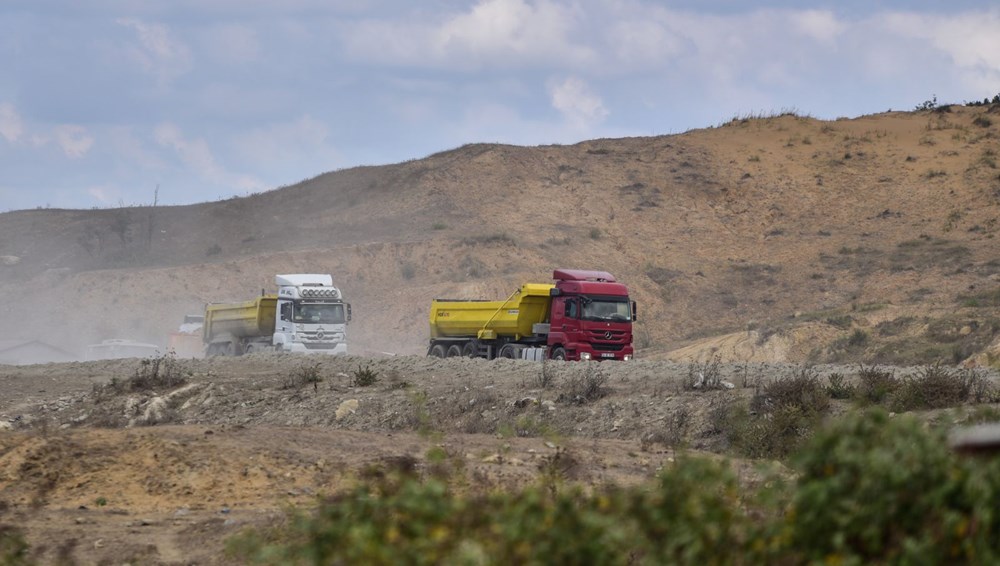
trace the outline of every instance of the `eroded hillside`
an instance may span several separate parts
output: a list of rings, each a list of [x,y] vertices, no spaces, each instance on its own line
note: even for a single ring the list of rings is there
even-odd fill
[[[992,106],[884,114],[825,122],[791,115],[735,120],[723,126],[668,136],[589,141],[571,146],[520,147],[475,144],[397,165],[341,170],[263,194],[185,207],[148,207],[82,211],[34,210],[0,214],[0,289],[14,299],[0,303],[0,339],[39,339],[75,350],[104,338],[121,337],[163,343],[185,313],[201,311],[205,302],[247,299],[270,287],[275,272],[330,272],[354,305],[354,352],[424,353],[427,307],[432,297],[501,297],[525,280],[546,280],[555,266],[609,270],[629,285],[640,305],[637,338],[641,356],[699,360],[709,356],[751,360],[922,363],[938,360],[960,362],[977,355],[985,363],[1000,328],[1000,261],[994,240],[1000,199],[1000,106]]]

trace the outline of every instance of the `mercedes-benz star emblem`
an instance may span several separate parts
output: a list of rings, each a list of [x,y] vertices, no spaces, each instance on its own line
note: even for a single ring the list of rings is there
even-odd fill
[[[611,331],[607,331],[604,336],[606,340],[607,338],[609,341],[612,337],[612,333]]]

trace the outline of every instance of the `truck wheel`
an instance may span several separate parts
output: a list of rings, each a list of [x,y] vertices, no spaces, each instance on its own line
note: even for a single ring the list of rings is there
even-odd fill
[[[447,357],[460,357],[462,354],[462,350],[460,346],[456,345],[452,345],[448,347],[447,353]]]
[[[430,349],[429,356],[438,358],[442,358],[446,357],[446,350],[444,346],[440,344],[436,344]]]
[[[566,353],[563,347],[557,347],[552,351],[551,359],[555,360],[559,360],[566,361]]]
[[[515,347],[511,344],[506,344],[499,349],[498,357],[508,359],[515,359]]]
[[[465,344],[462,348],[462,353],[460,354],[464,357],[475,357],[477,353],[477,349],[474,343],[470,341]]]

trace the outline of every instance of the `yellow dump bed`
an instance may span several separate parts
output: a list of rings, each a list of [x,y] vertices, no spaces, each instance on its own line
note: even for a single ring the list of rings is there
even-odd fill
[[[209,304],[206,308],[203,330],[205,343],[211,343],[213,337],[223,334],[229,334],[236,337],[248,337],[274,334],[277,299],[277,295],[264,295],[253,300],[240,303],[227,303]]]
[[[555,285],[527,283],[504,301],[434,299],[430,312],[430,334],[432,338],[453,337],[474,337],[482,339],[494,339],[500,336],[511,336],[517,339],[533,334],[533,324],[548,322],[551,299],[550,291]]]

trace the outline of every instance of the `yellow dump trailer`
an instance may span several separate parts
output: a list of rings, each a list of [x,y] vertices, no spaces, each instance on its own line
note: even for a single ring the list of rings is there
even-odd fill
[[[213,352],[212,349],[230,348],[249,339],[266,339],[268,343],[275,330],[275,321],[277,301],[277,295],[263,295],[253,300],[237,303],[222,303],[210,304],[206,306],[203,330],[203,340],[209,349],[209,354],[234,354],[230,352]]]
[[[502,336],[506,336],[518,338],[531,335],[535,324],[547,322],[551,300],[549,291],[555,286],[550,284],[525,284],[505,301],[434,299],[429,317],[432,338],[469,336],[481,339],[492,339]]]

